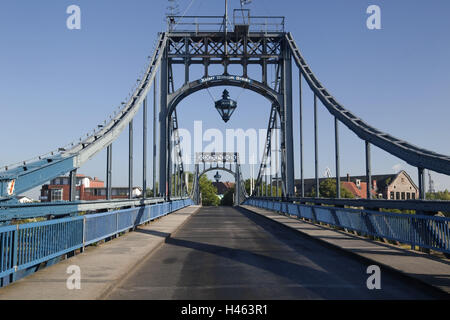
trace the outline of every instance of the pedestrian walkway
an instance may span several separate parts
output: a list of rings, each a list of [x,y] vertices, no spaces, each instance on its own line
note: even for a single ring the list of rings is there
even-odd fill
[[[99,299],[131,272],[140,262],[164,243],[168,237],[181,227],[190,217],[198,211],[199,206],[190,206],[145,225],[139,227],[133,232],[129,232],[117,239],[95,246],[87,247],[85,252],[69,259],[64,260],[54,265],[35,273],[4,288],[0,288],[0,300],[76,300]],[[70,275],[67,271],[68,267],[73,265],[81,268],[81,290],[68,290],[66,283]]]
[[[400,272],[414,280],[430,285],[443,291],[450,294],[450,259],[441,259],[419,252],[403,249],[386,243],[376,242],[354,235],[297,219],[297,218],[283,215],[276,212],[251,206],[243,205],[242,208],[261,215],[323,242],[364,259],[371,260],[374,264]]]

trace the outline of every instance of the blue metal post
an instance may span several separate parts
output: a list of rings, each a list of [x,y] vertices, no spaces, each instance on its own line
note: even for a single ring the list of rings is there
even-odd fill
[[[19,225],[17,225],[14,233],[13,252],[12,250],[13,258],[12,256],[13,267],[15,268],[14,272],[11,276],[11,282],[12,282],[16,281],[16,277],[18,262],[18,255],[19,247],[18,249],[19,243]]]

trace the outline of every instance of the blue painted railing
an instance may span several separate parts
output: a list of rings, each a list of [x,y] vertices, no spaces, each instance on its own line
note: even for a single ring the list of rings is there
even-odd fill
[[[20,225],[0,227],[0,287],[13,281],[16,273],[71,252],[153,220],[185,207],[193,204],[192,199],[185,199],[142,207],[97,214],[88,215]]]
[[[372,236],[400,242],[401,243],[409,244],[413,247],[417,246],[446,253],[450,253],[450,218],[442,217],[420,215],[402,214],[345,208],[318,206],[306,205],[287,202],[253,199],[247,199],[244,204],[257,207],[271,210],[318,222],[324,223],[349,230],[358,232],[366,236]]]

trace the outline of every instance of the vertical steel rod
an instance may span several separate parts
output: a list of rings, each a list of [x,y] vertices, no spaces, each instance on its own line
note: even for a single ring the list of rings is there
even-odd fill
[[[107,159],[106,186],[106,200],[111,200],[112,196],[112,144],[110,144],[107,148]]]
[[[372,191],[371,164],[371,155],[370,144],[367,140],[365,143],[366,147],[366,169],[367,193],[367,199],[372,199]]]
[[[70,184],[69,191],[69,201],[76,201],[76,174],[77,170],[75,169],[70,172],[69,179],[69,186]],[[80,195],[81,197],[81,192]],[[77,199],[80,200],[82,199]]]
[[[302,74],[303,73],[299,72],[299,99],[300,105],[299,103],[300,123],[300,165],[301,193],[301,197],[303,198],[305,197],[304,182],[304,164],[303,133],[303,111],[302,90]]]
[[[172,140],[173,134],[173,121],[172,116],[169,116],[168,121],[169,122],[168,126],[167,149],[167,174],[166,172],[167,178],[167,189],[166,193],[168,196],[166,200],[169,201],[171,196],[172,196],[173,183],[172,176],[173,175],[172,170],[172,148],[173,138]]]
[[[164,52],[163,57],[161,61],[160,72],[160,77],[161,79],[159,84],[160,90],[159,121],[159,148],[158,152],[159,158],[159,194],[166,198],[168,194],[167,192],[168,186],[168,181],[169,177],[167,176],[168,168],[168,140],[169,140],[168,133],[169,116],[167,109],[168,100],[167,102],[168,90],[168,63],[167,48]]]
[[[144,200],[146,198],[147,182],[147,97],[145,97],[143,104],[143,192],[142,196]]]
[[[174,170],[173,174],[174,178],[173,176],[174,181],[173,194],[176,198],[177,196],[178,182],[177,167],[177,163],[174,163]]]
[[[337,198],[341,198],[341,192],[340,173],[340,158],[339,137],[339,123],[337,118],[335,116],[335,150],[336,170],[336,196]]]
[[[320,191],[319,176],[319,172],[318,145],[318,125],[317,104],[317,96],[318,95],[314,94],[314,127],[315,147],[315,178],[316,192],[315,197],[318,198],[320,197]]]
[[[153,197],[157,197],[157,191],[156,193],[157,185],[156,180],[157,172],[156,174],[157,168],[156,164],[157,160],[157,147],[156,143],[157,143],[156,137],[157,133],[157,125],[158,121],[157,116],[158,116],[157,111],[157,77],[155,77],[154,80],[153,105],[153,182]]]
[[[424,168],[418,168],[419,180],[419,197],[421,200],[425,200],[426,199],[425,186],[425,172]]]
[[[129,159],[128,186],[128,193],[129,199],[132,199],[133,179],[133,120],[131,120],[129,124]]]
[[[275,176],[276,184],[275,193],[275,197],[278,197],[279,195],[279,184],[278,182],[279,178],[278,174],[279,164],[278,158],[280,154],[279,151],[278,131],[278,119],[276,113],[275,115],[275,139],[274,144],[276,148],[275,153],[274,151],[275,157],[275,172],[276,178]]]
[[[285,187],[286,196],[291,198],[294,194],[295,186],[294,157],[293,130],[293,113],[292,74],[292,57],[290,49],[289,50],[288,45],[285,49],[285,55],[283,59],[283,72],[282,74],[283,78],[282,83],[284,99],[284,129],[283,136],[285,151],[284,162],[285,160],[285,171],[284,176],[282,173],[282,179],[286,179],[285,183],[286,189]]]

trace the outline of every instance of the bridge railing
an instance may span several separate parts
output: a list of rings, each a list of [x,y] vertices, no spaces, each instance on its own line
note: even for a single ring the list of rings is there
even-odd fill
[[[224,32],[224,16],[168,16],[167,18],[168,30],[171,32]],[[232,20],[227,23],[232,24],[232,28],[229,29],[229,32],[233,32],[236,25],[243,24],[247,24],[250,32],[265,33],[269,32],[282,33],[285,31],[285,17],[279,16],[247,16],[242,20],[237,19],[235,15]]]
[[[17,274],[22,271],[94,243],[114,236],[120,233],[193,204],[192,199],[185,199],[175,201],[128,209],[89,215],[12,226],[0,227],[0,287],[18,279]]]
[[[362,199],[330,198],[311,198],[291,197],[287,198],[277,197],[254,197],[254,199],[273,201],[305,204],[324,205],[328,205],[341,207],[345,206],[354,207],[362,207],[366,209],[374,209],[372,208],[383,209],[412,210],[421,213],[433,215],[439,212],[450,212],[450,201],[432,200],[397,200],[375,199]]]
[[[380,212],[362,209],[343,208],[300,204],[293,202],[287,202],[264,199],[250,199],[246,200],[245,204],[257,207],[276,211],[317,222],[325,223],[334,227],[342,228],[351,231],[357,232],[363,235],[381,238],[406,244],[410,244],[414,248],[416,246],[450,254],[450,218],[444,217],[392,213],[386,212]]]

